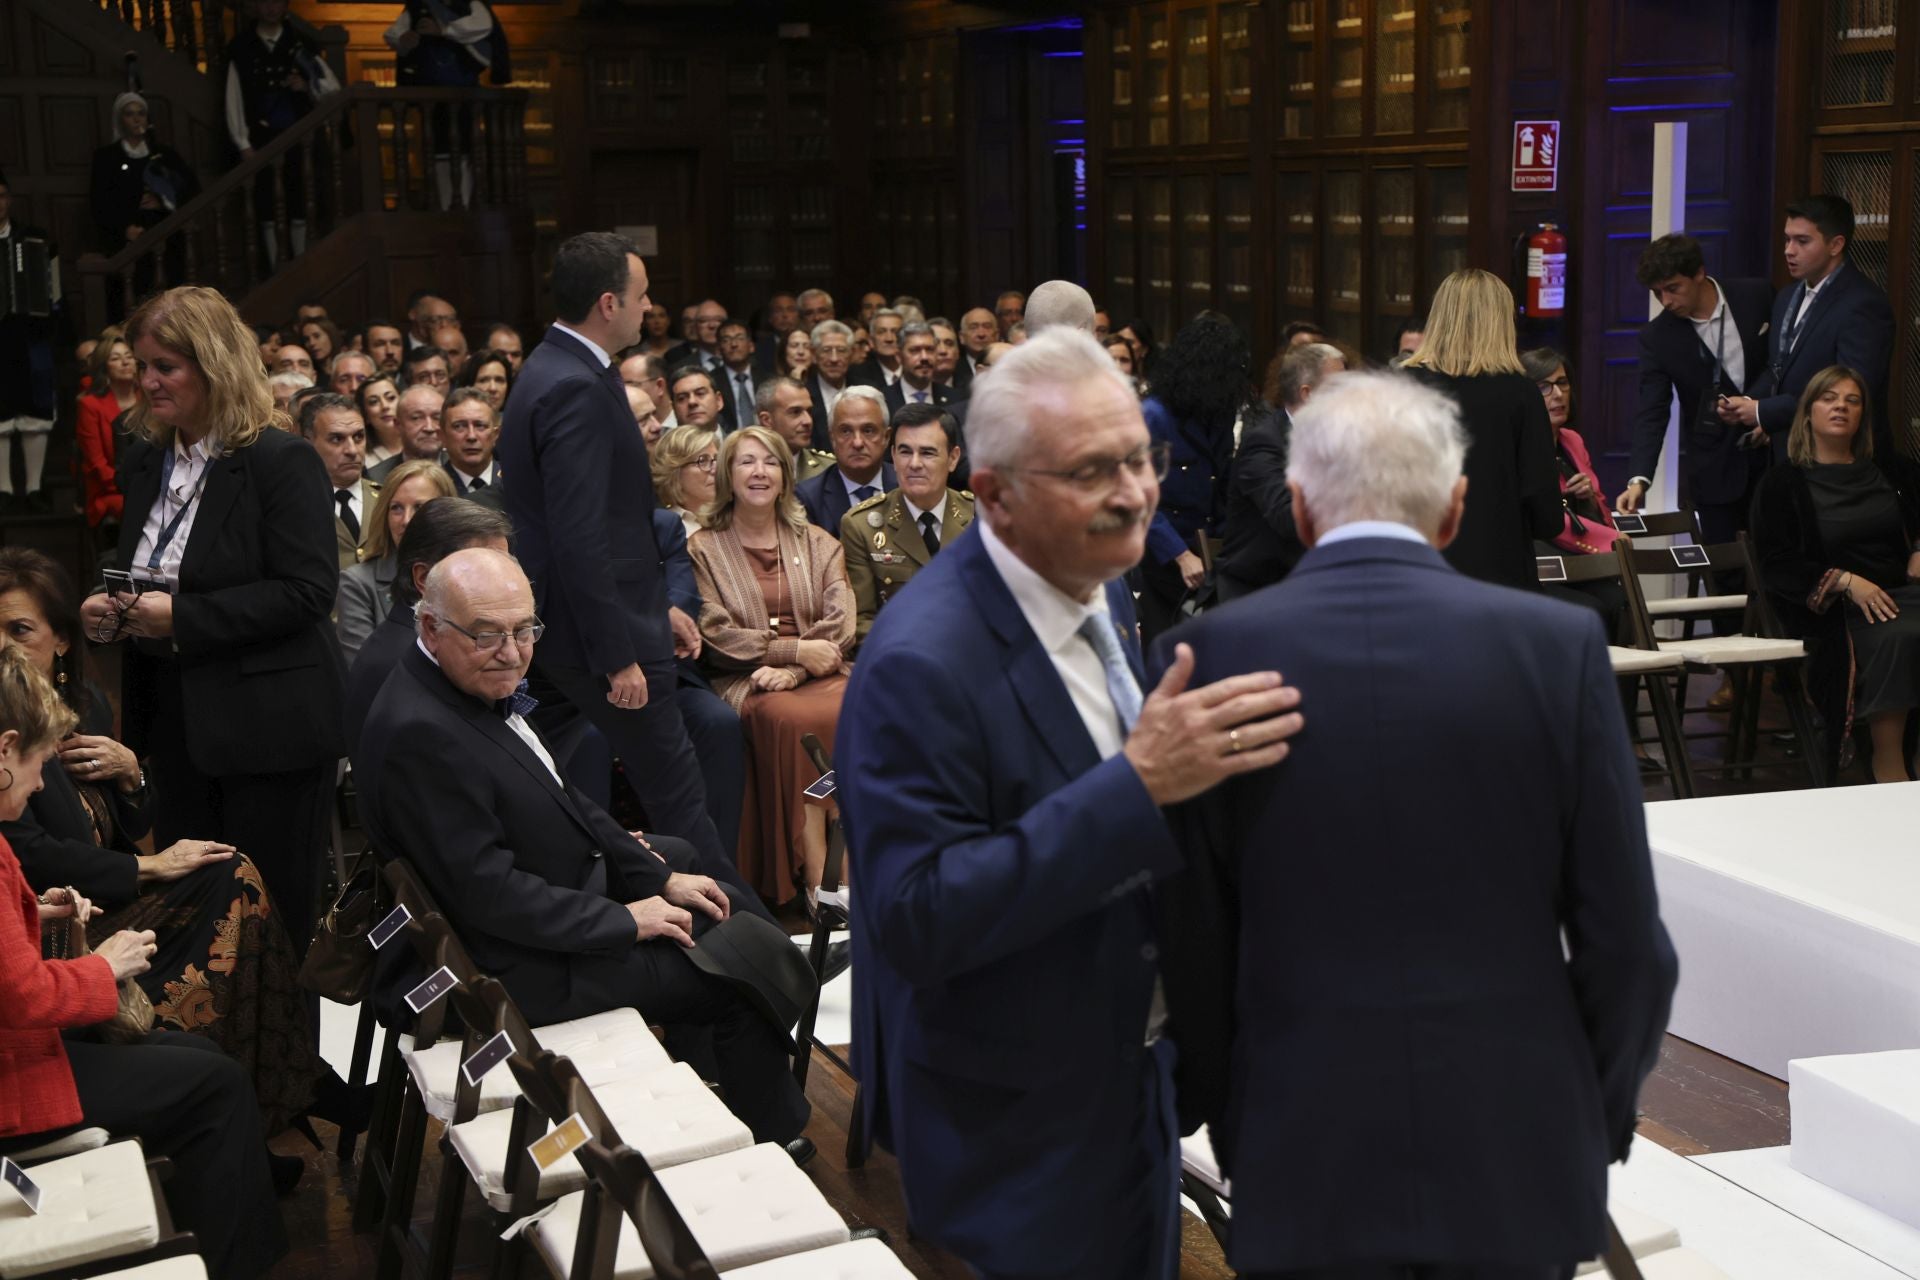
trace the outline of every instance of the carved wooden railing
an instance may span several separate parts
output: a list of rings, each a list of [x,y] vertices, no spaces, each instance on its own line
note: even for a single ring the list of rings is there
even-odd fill
[[[113,316],[124,315],[154,290],[184,283],[212,285],[237,301],[293,257],[293,223],[303,223],[307,245],[315,243],[346,219],[365,213],[441,210],[434,166],[435,154],[453,153],[452,212],[523,206],[526,186],[525,90],[354,87],[323,98],[311,113],[112,257],[88,254],[77,262],[86,331],[96,332]],[[263,229],[270,225],[275,251],[271,259],[265,251]],[[461,159],[471,176],[470,189],[462,180]]]
[[[240,0],[68,0],[72,3],[90,3],[132,28],[144,32],[167,49],[195,64],[224,90],[225,54],[228,44],[247,21]],[[289,13],[285,25],[319,42],[336,76],[342,75],[347,34],[342,27],[318,29]]]

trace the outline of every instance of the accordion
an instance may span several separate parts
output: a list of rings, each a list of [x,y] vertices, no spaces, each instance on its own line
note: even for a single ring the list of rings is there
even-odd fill
[[[0,243],[0,317],[14,316],[47,317],[52,314],[52,252],[47,240],[37,237],[23,237],[16,235]]]

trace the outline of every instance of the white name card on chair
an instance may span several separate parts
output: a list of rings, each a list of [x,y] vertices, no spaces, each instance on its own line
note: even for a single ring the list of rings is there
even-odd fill
[[[590,1135],[581,1116],[576,1112],[549,1133],[529,1145],[528,1153],[538,1168],[543,1172],[589,1141]]]

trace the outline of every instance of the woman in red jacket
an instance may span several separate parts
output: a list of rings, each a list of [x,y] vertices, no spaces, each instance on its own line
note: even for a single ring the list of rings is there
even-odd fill
[[[177,1224],[197,1234],[211,1276],[237,1279],[262,1275],[287,1249],[252,1090],[244,1071],[202,1038],[161,1031],[136,1044],[112,1045],[82,1039],[86,1029],[115,1015],[118,982],[144,971],[155,948],[152,931],[112,934],[91,955],[69,960],[42,959],[40,922],[88,918],[92,905],[68,888],[35,898],[10,847],[0,838],[0,1152],[24,1149],[81,1126],[106,1128],[116,1139],[138,1138],[147,1154],[170,1156],[175,1168],[166,1192]],[[16,821],[41,783],[41,769],[76,719],[16,645],[0,646],[0,818]]]
[[[137,364],[120,326],[112,326],[103,331],[88,361],[88,385],[79,398],[77,433],[85,496],[85,512],[88,524],[107,535],[105,545],[114,546],[125,502],[116,484],[116,421],[138,401]]]

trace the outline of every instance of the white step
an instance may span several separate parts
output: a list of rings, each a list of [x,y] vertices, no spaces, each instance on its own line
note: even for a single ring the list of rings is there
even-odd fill
[[[1920,1227],[1920,1049],[1796,1059],[1789,1063],[1791,1125],[1791,1164],[1794,1169],[1903,1222]]]

